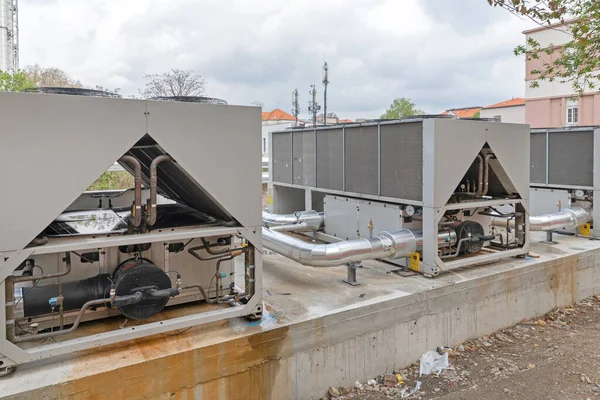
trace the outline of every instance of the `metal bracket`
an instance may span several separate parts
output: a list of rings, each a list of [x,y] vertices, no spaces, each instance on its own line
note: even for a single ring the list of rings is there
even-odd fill
[[[548,244],[558,244],[558,242],[553,240],[553,231],[547,231],[546,234],[546,239],[545,241],[541,241],[541,243]]]
[[[347,264],[347,279],[344,280],[344,282],[353,286],[356,286],[361,284],[356,280],[357,274],[356,269],[362,267],[362,264],[359,262],[352,262]]]

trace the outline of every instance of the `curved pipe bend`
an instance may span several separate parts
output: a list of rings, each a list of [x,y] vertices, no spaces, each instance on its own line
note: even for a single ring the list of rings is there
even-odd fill
[[[149,213],[148,224],[152,226],[156,223],[157,215],[157,168],[159,163],[169,161],[173,161],[171,157],[167,155],[160,155],[153,160],[150,166],[150,208]]]
[[[417,250],[417,240],[411,231],[403,230],[393,233],[383,232],[378,236],[372,239],[359,239],[327,244],[319,244],[309,243],[285,234],[265,228],[263,228],[263,244],[266,248],[304,265],[316,267],[333,267],[369,259],[393,259],[410,256]]]
[[[134,166],[134,182],[135,192],[134,205],[135,209],[134,212],[135,216],[134,219],[133,226],[137,228],[141,225],[142,214],[141,207],[142,180],[141,175],[141,165],[139,161],[134,157],[129,155],[125,155],[119,159],[119,162],[124,163],[130,164]]]
[[[529,231],[552,231],[560,229],[573,229],[588,223],[591,219],[590,214],[582,208],[576,207],[567,208],[560,212],[535,216],[529,216]],[[503,218],[493,218],[491,224],[492,226],[504,228],[514,228],[515,224],[514,219],[510,220]]]

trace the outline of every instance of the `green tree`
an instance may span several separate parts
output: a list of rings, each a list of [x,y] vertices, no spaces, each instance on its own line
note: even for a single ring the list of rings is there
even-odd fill
[[[34,87],[34,84],[28,80],[24,72],[22,71],[12,72],[0,71],[0,91],[21,91],[25,89]]]
[[[557,81],[571,84],[576,93],[597,89],[600,85],[598,70],[600,70],[600,1],[594,0],[487,0],[491,6],[500,7],[518,16],[529,18],[540,26],[547,26],[558,23],[564,24],[552,28],[567,33],[571,40],[559,48],[552,46],[544,48],[535,40],[528,37],[527,44],[516,47],[514,51],[515,55],[524,55],[527,60],[540,59],[540,55],[545,54],[552,55],[558,50],[552,62],[544,62],[540,68],[532,71],[536,79],[531,82],[530,87],[538,87],[540,81]]]
[[[477,111],[473,116],[472,118],[477,119],[481,118],[480,117],[480,111]]]
[[[380,118],[383,119],[397,119],[410,116],[417,115],[421,115],[426,114],[421,110],[417,109],[415,103],[412,102],[411,99],[405,98],[396,98],[390,106]]]

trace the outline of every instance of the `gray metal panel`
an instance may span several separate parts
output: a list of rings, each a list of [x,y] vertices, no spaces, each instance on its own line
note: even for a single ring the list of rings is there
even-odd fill
[[[315,176],[314,163],[315,159],[314,144],[314,131],[293,132],[293,184],[303,185],[304,186],[314,186],[315,182]]]
[[[292,184],[292,132],[288,133],[272,133],[272,168],[273,182],[278,182]]]
[[[531,133],[530,140],[530,165],[531,163],[530,178],[532,183],[546,183],[546,132],[537,132],[535,133]]]
[[[422,173],[423,157],[423,145],[422,122],[391,125],[381,125],[381,196],[420,201],[422,200],[422,189],[423,177]]]
[[[594,145],[593,130],[585,132],[549,132],[548,155],[549,162],[548,169],[549,184],[560,184],[578,186],[593,186],[593,149]]]
[[[23,248],[48,225],[139,139],[146,133],[146,101],[89,97],[0,92],[0,120],[2,124],[0,131],[0,181],[2,185],[2,211],[0,215],[0,250],[18,250]]]
[[[261,205],[261,150],[260,135],[261,119],[260,108],[160,101],[147,101],[147,132],[161,147],[178,162],[164,168],[175,168],[185,172],[196,187],[200,187],[206,197],[200,199],[210,198],[213,204],[212,209],[217,206],[245,227],[262,225]],[[178,187],[174,192],[181,193],[186,192],[186,187]]]
[[[369,126],[367,127],[360,127],[346,128],[345,153],[346,154],[345,165],[346,172],[345,177],[345,190],[351,192],[378,195],[378,184],[377,180],[378,168],[377,126]]]
[[[370,238],[370,233],[368,227],[371,220],[373,224],[373,229],[372,236],[375,237],[384,231],[391,232],[396,232],[403,229],[403,222],[402,211],[399,205],[373,202],[362,200],[358,200],[358,224],[359,236],[363,238]]]
[[[342,239],[356,239],[359,237],[358,232],[358,205],[357,200],[343,197],[331,196],[325,196],[324,202],[325,224],[325,233]]]
[[[342,129],[333,129],[329,130],[321,130],[317,131],[317,187],[335,190],[343,190],[343,144]]]

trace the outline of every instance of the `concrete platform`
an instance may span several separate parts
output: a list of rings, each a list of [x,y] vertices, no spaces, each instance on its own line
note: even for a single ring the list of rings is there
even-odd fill
[[[600,242],[576,237],[555,235],[558,245],[533,244],[531,251],[540,254],[540,258],[508,259],[494,264],[449,272],[430,280],[419,275],[403,277],[389,272],[395,268],[385,263],[371,262],[357,272],[360,285],[353,287],[343,283],[346,268],[318,269],[301,266],[276,255],[265,255],[264,299],[268,313],[261,323],[253,323],[238,319],[193,328],[179,335],[159,336],[60,359],[20,367],[13,375],[0,380],[0,396],[12,399],[138,399],[306,399],[322,397],[331,384],[352,385],[355,380],[363,381],[377,374],[410,365],[424,352],[440,345],[451,345],[492,332],[600,292]]]

